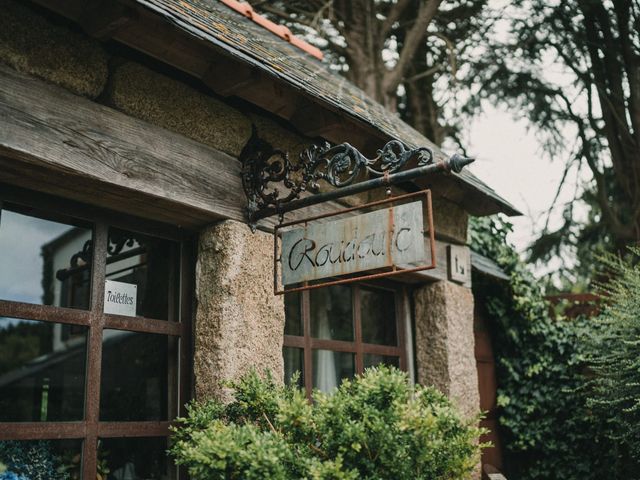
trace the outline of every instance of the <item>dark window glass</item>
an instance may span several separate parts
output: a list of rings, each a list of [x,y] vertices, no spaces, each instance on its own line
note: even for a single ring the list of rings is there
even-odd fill
[[[62,421],[81,420],[83,416],[87,328],[56,323],[24,320],[9,318],[0,318],[0,421],[10,422],[35,421]]]
[[[291,384],[292,377],[297,373],[298,375],[298,379],[296,384],[301,388],[304,384],[304,380],[303,376],[304,370],[304,350],[300,348],[288,347],[283,347],[285,382],[288,386]]]
[[[0,299],[30,303],[82,309],[89,309],[89,304],[92,232],[88,226],[75,225],[59,219],[53,220],[15,212],[4,208],[0,213]]]
[[[103,343],[101,385],[100,419],[104,421],[147,421],[172,419],[176,415],[177,369],[177,353],[178,342],[176,338],[159,335],[107,329],[103,333]]]
[[[284,300],[285,304],[285,335],[294,335],[299,336],[303,335],[302,321],[301,308],[301,304],[300,300],[301,296],[299,292],[285,294]]]
[[[137,289],[136,315],[161,320],[174,319],[177,312],[178,272],[179,259],[178,245],[172,242],[118,229],[110,228],[107,258],[106,279],[136,285]]]
[[[397,345],[396,315],[395,310],[395,297],[394,292],[380,289],[375,289],[361,288],[360,295],[362,330],[362,338],[365,343],[392,345]]]
[[[100,439],[100,449],[105,452],[104,460],[109,473],[105,480],[120,480],[124,479],[141,480],[167,480],[176,478],[176,468],[170,461],[166,451],[168,447],[166,438],[157,437],[149,438],[110,438]]]
[[[340,385],[343,379],[348,378],[352,378],[355,374],[355,354],[352,353],[338,352],[326,350],[313,350],[313,387],[325,392],[331,392]]]
[[[81,466],[81,454],[82,442],[78,440],[30,440],[24,441],[9,440],[0,442],[0,462],[5,466],[6,470],[0,477],[4,479],[54,480],[75,479],[80,478]]]
[[[353,341],[353,327],[352,304],[351,300],[352,296],[352,288],[338,285],[329,287],[310,290],[310,308],[311,334],[314,338],[348,341]]]
[[[364,369],[382,364],[399,368],[399,357],[395,356],[388,356],[373,354],[364,354]]]

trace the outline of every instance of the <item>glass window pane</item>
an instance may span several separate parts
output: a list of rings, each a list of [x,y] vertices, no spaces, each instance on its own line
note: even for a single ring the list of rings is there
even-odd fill
[[[178,371],[177,366],[178,344],[177,338],[162,335],[105,329],[103,335],[100,413],[100,421],[148,421],[173,419],[177,411],[177,391]]]
[[[290,385],[293,375],[297,373],[298,375],[298,380],[296,384],[299,388],[304,385],[304,379],[303,375],[304,371],[304,350],[300,348],[288,347],[283,347],[284,367],[284,380],[286,385]]]
[[[349,341],[353,341],[354,337],[353,330],[352,307],[352,292],[351,287],[340,285],[310,290],[311,335],[316,338]]]
[[[364,343],[391,345],[397,345],[396,317],[395,308],[395,295],[393,291],[378,289],[361,288],[360,293],[360,302],[362,330],[362,338]]]
[[[352,378],[355,374],[355,354],[351,353],[339,352],[324,350],[313,350],[313,387],[327,393],[332,391],[339,386],[342,380],[346,378]]]
[[[291,335],[302,336],[303,334],[301,307],[301,295],[298,291],[294,293],[289,293],[284,295],[285,309],[285,335]]]
[[[81,454],[82,442],[78,440],[32,440],[22,441],[11,440],[7,441],[0,441],[0,463],[4,464],[6,470],[0,477],[4,479],[57,480],[75,479],[80,478],[81,470]]]
[[[151,318],[165,320],[174,318],[177,312],[179,251],[176,243],[122,230],[111,228],[109,232],[109,239],[107,257],[106,279],[130,284],[137,285],[136,315]]]
[[[373,354],[364,354],[363,363],[365,369],[382,364],[389,366],[393,366],[399,369],[399,357],[395,356],[389,356]]]
[[[36,216],[18,213],[5,208],[0,213],[0,266],[0,299],[29,303],[84,309],[89,309],[89,300],[91,271],[91,245],[92,231],[88,227],[58,219],[54,221]]]
[[[109,472],[107,480],[167,480],[176,478],[176,469],[166,453],[168,446],[166,437],[150,437],[148,438],[106,438],[99,441],[100,449],[105,452],[104,463]]]
[[[83,416],[87,333],[87,327],[46,322],[15,319],[2,317],[0,321],[0,421],[9,422],[65,421],[82,420]]]

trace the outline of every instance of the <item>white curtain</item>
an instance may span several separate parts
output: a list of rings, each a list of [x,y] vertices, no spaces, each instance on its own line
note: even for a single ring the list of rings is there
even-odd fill
[[[324,392],[330,392],[337,388],[339,381],[337,375],[334,352],[326,350],[316,350],[315,361],[313,367],[316,372],[316,383],[315,387]],[[316,315],[315,322],[317,322],[317,338],[331,339],[331,334],[328,314],[330,310],[330,297],[326,295],[327,303],[326,308],[318,309],[315,312]]]

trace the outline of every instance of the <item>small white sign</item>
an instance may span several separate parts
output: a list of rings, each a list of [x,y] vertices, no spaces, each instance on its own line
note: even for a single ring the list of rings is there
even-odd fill
[[[455,245],[450,245],[447,247],[448,253],[449,280],[460,283],[464,283],[470,280],[471,275],[470,252],[468,247]]]
[[[106,280],[105,288],[104,307],[104,313],[109,314],[113,314],[127,316],[136,316],[137,294],[137,285],[109,280]]]

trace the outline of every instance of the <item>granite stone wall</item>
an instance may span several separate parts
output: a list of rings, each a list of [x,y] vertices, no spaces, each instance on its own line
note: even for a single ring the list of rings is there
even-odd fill
[[[414,292],[415,316],[415,338],[417,381],[425,385],[433,385],[455,401],[465,415],[472,416],[479,412],[479,394],[474,347],[473,314],[474,299],[470,289],[450,282],[442,281],[418,287]]]
[[[134,62],[127,62],[114,68],[105,101],[111,106],[129,115],[167,129],[237,157],[251,135],[251,122],[248,116],[218,99],[203,93],[183,83]]]
[[[284,375],[282,349],[284,330],[284,310],[283,297],[273,295],[273,236],[260,232],[252,233],[247,225],[233,221],[224,221],[200,233],[196,279],[197,312],[195,322],[195,340],[194,365],[196,398],[203,399],[208,397],[227,398],[223,381],[237,378],[252,367],[262,372],[266,369],[270,370],[276,380],[282,381]]]
[[[103,90],[107,82],[108,70],[107,66],[108,56],[99,42],[85,35],[70,30],[64,26],[55,24],[19,2],[11,0],[0,0],[0,61],[21,72],[26,73],[59,85],[76,94],[95,99]]]
[[[437,236],[442,239],[445,239],[458,244],[465,245],[467,242],[468,216],[467,212],[458,205],[442,197],[434,196],[432,199],[434,222],[434,228]]]

